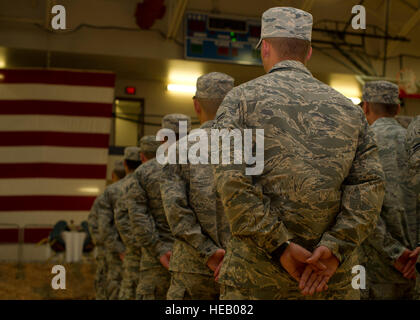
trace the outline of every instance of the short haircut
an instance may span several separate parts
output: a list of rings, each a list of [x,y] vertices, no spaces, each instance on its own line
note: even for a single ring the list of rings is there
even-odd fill
[[[376,103],[368,102],[369,107],[371,108],[374,113],[378,115],[383,116],[393,117],[397,115],[398,109],[399,104],[392,104]]]
[[[198,101],[200,105],[206,114],[213,115],[211,114],[216,114],[219,107],[223,101],[223,98],[212,99],[196,98]]]
[[[263,39],[271,44],[278,56],[284,58],[290,58],[297,59],[304,62],[308,55],[311,45],[310,41],[300,39],[292,38],[284,38],[278,37],[280,38],[271,38]]]
[[[141,152],[148,160],[152,159],[156,157],[156,152]]]
[[[142,163],[141,161],[125,160],[125,162],[129,170],[133,171],[137,169],[137,167],[139,167]]]
[[[126,174],[125,170],[119,170],[115,168],[114,167],[113,173],[119,178],[117,179],[121,179],[124,178]]]
[[[177,141],[178,141],[180,137],[179,134],[180,133],[175,133],[176,142]],[[169,139],[169,137],[167,136],[164,137],[164,142],[167,142]]]

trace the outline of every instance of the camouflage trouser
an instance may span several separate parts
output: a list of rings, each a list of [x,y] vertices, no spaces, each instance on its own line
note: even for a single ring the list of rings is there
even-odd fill
[[[140,256],[129,251],[124,255],[123,266],[123,276],[119,293],[119,300],[134,300],[136,296],[136,289],[138,284],[139,276]]]
[[[221,289],[220,300],[360,300],[360,294],[359,290],[354,290],[352,287],[345,290],[327,291],[323,293],[317,293],[312,296],[304,296],[298,291],[292,291],[288,293],[282,292],[276,287],[266,287],[259,289],[236,288],[231,286],[221,285]]]
[[[106,284],[107,282],[107,269],[106,258],[105,253],[99,253],[99,249],[98,248],[98,253],[96,257],[96,271],[94,284],[95,288],[95,294],[96,300],[107,300]]]
[[[171,277],[170,272],[163,268],[157,268],[146,270],[140,271],[139,280],[136,292],[136,300],[166,300],[166,296],[168,291],[169,286]]]
[[[420,274],[418,273],[415,275],[417,276],[416,280],[417,280],[416,282],[415,295],[414,299],[416,300],[420,300]]]
[[[122,262],[118,254],[107,253],[106,257],[107,259],[107,265],[108,269],[107,274],[107,294],[109,300],[117,300],[119,295],[119,290],[121,285],[122,277]]]
[[[363,299],[376,300],[411,300],[415,298],[415,283],[413,280],[412,283],[399,284],[387,283],[370,283],[367,292],[363,295]]]
[[[220,287],[215,281],[213,276],[192,273],[172,272],[170,287],[167,296],[168,300],[218,300],[220,293]]]

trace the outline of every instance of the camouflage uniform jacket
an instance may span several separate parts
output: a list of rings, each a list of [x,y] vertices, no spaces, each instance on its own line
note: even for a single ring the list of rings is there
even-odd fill
[[[99,215],[101,215],[101,204],[103,200],[104,202],[104,194],[100,194],[95,200],[93,204],[90,212],[88,216],[88,224],[90,233],[95,246],[103,246],[104,243],[102,238],[101,240],[99,236],[98,219]]]
[[[101,209],[104,196],[105,195],[101,194],[95,200],[93,204],[90,212],[88,216],[88,221],[89,231],[91,235],[93,242],[96,247],[96,253],[97,257],[105,257],[104,240],[100,238],[99,227],[98,225],[99,217],[102,213]]]
[[[416,222],[417,230],[417,237],[416,241],[418,246],[420,246],[420,203],[419,199],[420,189],[420,116],[417,116],[410,124],[407,130],[406,144],[406,148],[408,155],[409,172],[410,180],[410,184],[413,188],[415,194],[417,198],[416,217],[417,223]]]
[[[232,233],[232,239],[225,257],[219,281],[231,286],[249,288],[261,288],[267,286],[296,290],[297,284],[288,274],[273,261],[270,254],[289,239],[312,252],[318,245],[329,247],[341,263],[329,284],[330,289],[340,283],[350,283],[352,278],[351,269],[357,260],[356,249],[375,228],[383,200],[384,190],[384,175],[379,162],[377,148],[372,132],[361,109],[356,107],[346,98],[335,90],[314,78],[301,62],[287,60],[276,64],[268,74],[234,88],[226,97],[217,112],[215,129],[264,129],[264,172],[258,176],[245,176],[245,165],[215,165],[215,175],[217,190],[222,199]]]
[[[216,194],[212,164],[166,164],[163,168],[161,187],[161,192],[166,215],[173,234],[176,239],[170,265],[170,271],[205,274],[211,275],[212,271],[206,265],[208,259],[220,248],[225,248],[230,238],[230,231],[221,200]],[[214,121],[208,121],[200,127],[207,132],[207,136],[210,137],[210,130]]]
[[[129,191],[126,195],[126,199],[130,220],[133,228],[136,245],[142,246],[142,256],[140,266],[140,270],[146,270],[154,268],[164,268],[160,263],[159,258],[168,251],[172,250],[173,238],[164,213],[160,191],[161,166],[155,159],[151,159],[136,169],[131,185],[128,189]]]
[[[131,186],[135,180],[135,177],[133,173],[129,173],[124,179],[121,185],[122,195],[116,202],[116,207],[114,213],[115,224],[123,242],[125,247],[133,252],[137,251],[140,255],[141,246],[136,246],[133,230],[129,217],[126,196],[129,192]]]
[[[125,180],[124,178],[108,186],[105,190],[103,194],[103,201],[101,201],[101,210],[102,214],[98,216],[98,227],[100,236],[103,240],[105,245],[105,249],[112,254],[119,254],[124,252],[125,250],[124,244],[123,244],[119,233],[115,225],[114,216],[114,212],[116,205],[117,200],[121,197],[122,193],[121,186]]]
[[[406,148],[408,153],[409,161],[409,167],[415,169],[416,174],[420,174],[420,151],[419,153],[420,147],[420,116],[417,116],[410,124],[407,130],[406,144]]]
[[[364,254],[361,261],[366,267],[368,275],[370,280],[376,283],[391,282],[406,282],[401,273],[395,269],[393,265],[396,259],[402,254],[404,250],[412,248],[408,227],[406,209],[406,200],[404,196],[404,185],[407,180],[407,157],[405,147],[406,130],[393,118],[380,118],[374,122],[371,128],[374,133],[379,152],[379,158],[385,174],[385,193],[384,200],[378,224],[375,230],[366,240],[361,247]]]

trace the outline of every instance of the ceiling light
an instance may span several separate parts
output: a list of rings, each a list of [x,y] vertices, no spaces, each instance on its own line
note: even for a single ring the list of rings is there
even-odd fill
[[[353,104],[357,105],[361,103],[361,99],[357,97],[349,97],[349,98],[353,103]]]
[[[171,84],[168,84],[167,89],[168,91],[176,93],[194,94],[196,91],[196,87],[193,85],[172,84]]]

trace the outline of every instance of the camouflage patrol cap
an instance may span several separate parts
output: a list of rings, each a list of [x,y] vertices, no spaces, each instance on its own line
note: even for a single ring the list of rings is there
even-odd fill
[[[280,37],[289,38],[294,38],[304,40],[311,41],[313,18],[311,14],[299,9],[291,7],[274,7],[264,12],[262,16],[261,38],[256,47],[259,48],[263,39],[270,38],[276,38]]]
[[[161,141],[156,141],[156,136],[152,135],[146,135],[148,136],[144,136],[140,139],[139,144],[140,152],[150,152],[155,153],[158,148],[161,144]]]
[[[138,147],[126,147],[124,150],[124,160],[137,161],[141,161],[140,158],[140,148]]]
[[[114,163],[114,171],[117,171],[124,172],[125,168],[124,170],[124,165],[122,160],[116,160]]]
[[[182,121],[187,121],[187,131],[189,132],[191,129],[191,117],[188,116],[183,114],[168,114],[163,117],[162,122],[162,128],[173,130],[175,133],[179,133],[179,122]]]
[[[234,79],[228,75],[224,73],[215,72],[211,72],[202,76],[198,78],[196,86],[196,91],[195,98],[212,99],[223,99],[229,91],[233,89],[234,85]]]
[[[399,95],[399,88],[397,85],[387,81],[372,81],[364,84],[363,90],[363,101],[366,102],[376,103],[391,104],[400,104]]]

